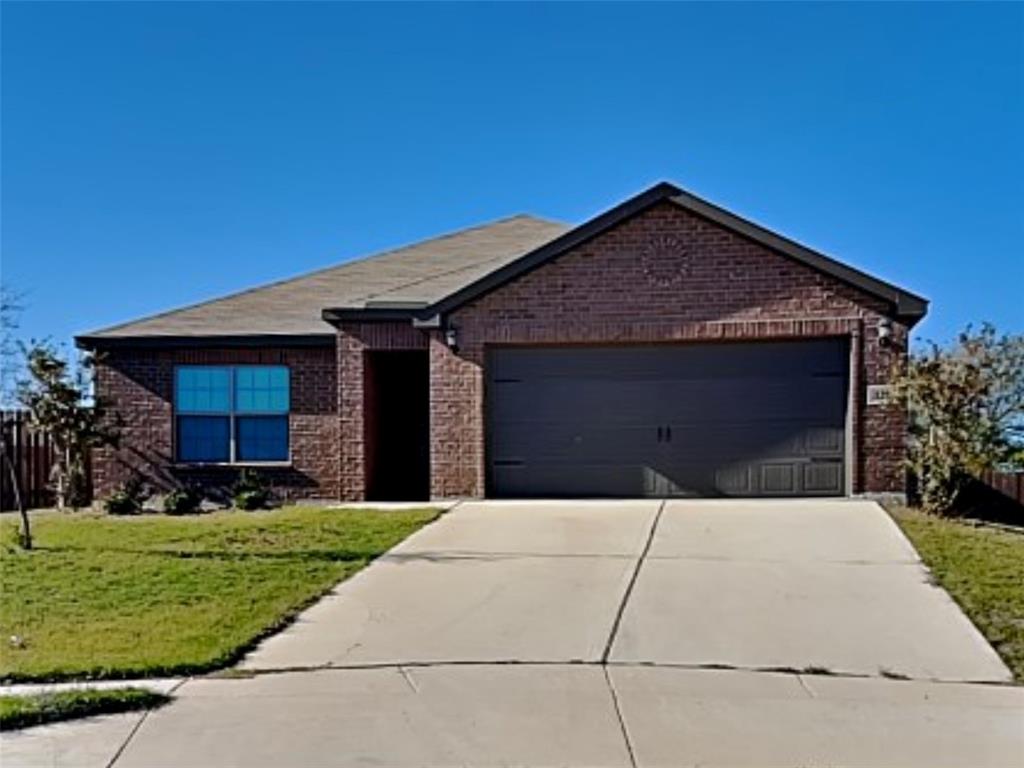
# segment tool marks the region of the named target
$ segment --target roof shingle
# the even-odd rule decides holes
[[[355,308],[396,304],[429,305],[568,231],[567,225],[522,214],[445,235],[311,273],[81,335],[79,339],[125,339],[133,337],[181,337],[333,334],[333,328],[320,317],[324,307]]]

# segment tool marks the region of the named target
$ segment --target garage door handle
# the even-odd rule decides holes
[[[672,436],[672,431],[670,426],[666,427],[666,440],[667,442],[671,442]]]

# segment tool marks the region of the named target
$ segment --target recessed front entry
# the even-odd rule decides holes
[[[845,493],[846,416],[848,391],[848,344],[843,338],[803,341],[601,347],[496,347],[488,353],[486,382],[488,494],[496,496],[825,496]]]
[[[427,351],[375,351],[366,353],[364,372],[364,421],[366,496],[367,500],[425,500],[429,498],[429,372]]]

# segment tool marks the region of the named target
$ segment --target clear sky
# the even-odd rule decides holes
[[[922,336],[946,340],[968,321],[992,320],[1006,330],[1024,330],[1024,5],[738,5],[434,5],[63,3],[2,3],[2,278],[27,295],[21,333],[65,341],[73,334],[268,281],[519,211],[579,222],[664,178],[771,228],[932,299],[931,315],[918,329]]]

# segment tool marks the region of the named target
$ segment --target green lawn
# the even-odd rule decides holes
[[[16,547],[17,516],[5,515],[0,520],[0,587],[0,678],[9,682],[164,675],[206,671],[233,663],[260,638],[282,626],[311,601],[439,514],[429,509],[405,511],[334,510],[294,507],[268,512],[224,512],[188,517],[153,515],[126,517],[48,512],[34,514],[36,549],[28,553]]]
[[[955,520],[936,517],[903,508],[892,509],[893,516],[913,543],[941,586],[949,592],[989,640],[1005,661],[1018,681],[1024,682],[1024,533],[1016,533],[969,525]]]
[[[0,730],[19,729],[41,724],[77,718],[147,709],[162,705],[170,700],[168,696],[138,688],[119,688],[107,690],[76,690],[24,696],[0,695]]]

